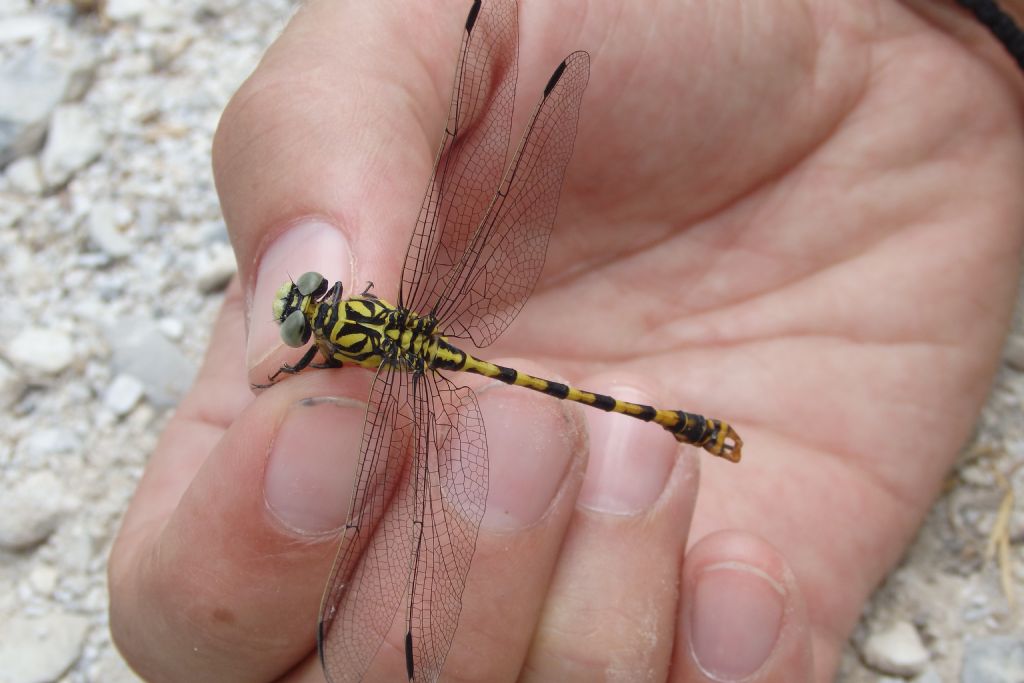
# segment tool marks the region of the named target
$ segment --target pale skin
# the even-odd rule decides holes
[[[579,47],[592,53],[592,73],[545,270],[537,290],[507,334],[481,356],[590,389],[728,419],[744,437],[744,460],[736,466],[681,446],[656,428],[505,386],[479,392],[491,453],[491,494],[445,675],[452,680],[532,680],[829,681],[866,598],[906,548],[973,425],[995,370],[1017,287],[1024,230],[1024,78],[984,30],[949,2],[545,3],[522,0],[518,126],[561,57]],[[284,278],[317,269],[355,294],[372,279],[375,293],[394,301],[401,264],[445,114],[466,2],[445,2],[428,12],[415,3],[308,1],[225,111],[213,150],[216,180],[240,268],[213,333],[207,361],[149,463],[110,559],[111,629],[127,660],[151,681],[321,681],[315,646],[316,613],[344,517],[370,374],[360,369],[304,372],[254,397],[249,385],[301,353],[279,347],[270,311],[272,293]],[[400,614],[373,671],[400,681],[404,672]],[[301,398],[347,396],[348,402],[285,434]]]

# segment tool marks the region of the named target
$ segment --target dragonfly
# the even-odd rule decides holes
[[[512,323],[530,295],[543,268],[566,168],[572,155],[583,94],[589,78],[590,58],[585,50],[568,54],[550,77],[507,166],[519,55],[516,0],[474,0],[466,19],[446,124],[404,263],[396,305],[366,290],[346,298],[341,284],[313,271],[282,285],[275,295],[272,312],[286,346],[308,349],[296,363],[282,365],[269,381],[306,369],[360,366],[375,371],[360,445],[355,488],[339,548],[322,600],[317,632],[319,656],[326,676],[332,683],[360,680],[366,673],[399,611],[404,612],[406,672],[410,681],[436,681],[452,644],[489,487],[486,430],[474,392],[450,377],[464,371],[660,425],[678,440],[734,462],[741,458],[742,439],[728,423],[694,413],[635,404],[530,375],[480,359],[456,346],[456,340],[487,348]]]

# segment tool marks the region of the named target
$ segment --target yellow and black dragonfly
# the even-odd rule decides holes
[[[293,348],[313,343],[297,364],[282,366],[270,379],[310,367],[361,366],[375,370],[362,437],[355,491],[340,547],[321,605],[318,646],[325,674],[332,683],[359,680],[369,667],[400,608],[406,621],[405,654],[409,680],[432,681],[439,675],[454,636],[488,490],[488,462],[485,430],[474,392],[450,380],[448,373],[467,372],[659,424],[679,440],[733,461],[740,459],[742,440],[726,422],[683,411],[655,409],[545,380],[476,358],[451,342],[465,339],[477,347],[490,346],[511,323],[531,293],[543,267],[566,167],[572,154],[582,96],[589,77],[589,54],[578,50],[564,59],[550,77],[510,163],[506,166],[517,74],[518,38],[516,0],[475,0],[467,17],[445,131],[405,261],[396,306],[367,291],[345,299],[340,281],[329,287],[324,275],[310,272],[278,289],[272,309],[284,342]]]

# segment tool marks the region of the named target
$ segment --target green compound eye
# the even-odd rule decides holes
[[[326,279],[322,274],[311,271],[300,276],[296,283],[296,287],[301,295],[306,296],[312,295],[315,298],[319,298],[327,289],[328,284]]]
[[[290,313],[282,323],[280,329],[281,338],[285,344],[291,347],[300,347],[306,344],[310,338],[311,332],[304,315],[299,309]]]

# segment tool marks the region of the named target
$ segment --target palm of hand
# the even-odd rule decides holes
[[[989,385],[1014,289],[1020,236],[1005,229],[1008,216],[1023,210],[1015,194],[1024,155],[1006,91],[962,48],[892,2],[867,7],[813,8],[788,26],[708,8],[724,33],[693,22],[694,7],[684,23],[664,16],[643,46],[610,40],[629,52],[598,53],[543,281],[500,347],[502,352],[545,359],[552,367],[587,372],[609,365],[657,378],[672,405],[739,423],[747,455],[739,468],[708,460],[691,542],[718,528],[750,529],[776,545],[795,567],[815,621],[819,665],[830,671],[863,601],[913,533],[968,433]]]

